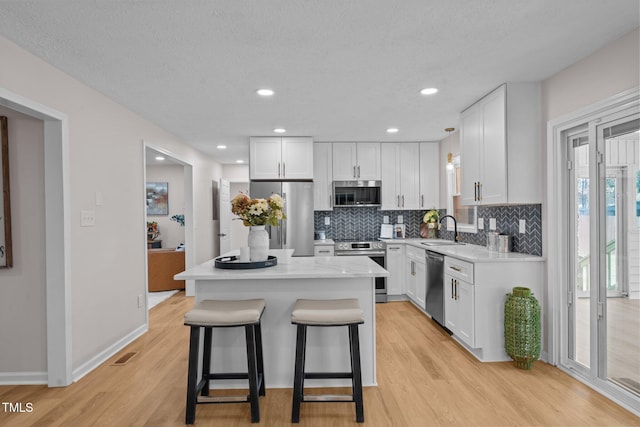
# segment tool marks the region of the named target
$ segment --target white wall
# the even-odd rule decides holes
[[[146,178],[147,182],[168,182],[168,215],[158,215],[148,216],[148,221],[157,221],[160,233],[161,244],[163,248],[175,248],[181,243],[185,242],[185,228],[170,219],[174,214],[185,214],[184,195],[184,166],[180,165],[168,165],[164,166],[146,166]]]
[[[67,115],[69,120],[70,196],[70,280],[72,291],[72,366],[75,371],[86,368],[118,341],[144,326],[146,321],[145,309],[137,307],[137,296],[145,294],[145,275],[146,237],[144,231],[144,170],[142,140],[162,149],[193,166],[195,203],[194,221],[196,262],[212,258],[216,250],[211,213],[211,181],[221,178],[221,165],[161,129],[3,38],[0,38],[3,65],[0,69],[0,87]],[[34,352],[42,353],[44,335],[28,336],[27,332],[41,328],[45,318],[42,289],[12,289],[10,298],[5,298],[7,276],[24,283],[27,272],[14,269],[0,272],[0,314],[18,307],[30,315],[22,325],[12,320],[13,328],[2,328],[2,340],[21,343],[11,358],[0,356],[0,373],[12,371],[23,362],[17,359]],[[95,210],[96,227],[80,227],[80,210]],[[42,370],[41,362],[32,361],[22,368],[25,372]],[[96,192],[102,193],[103,205],[96,206]]]
[[[43,373],[47,371],[46,344],[46,324],[44,316],[37,316],[33,319],[33,313],[45,313],[45,252],[43,242],[45,232],[44,189],[44,153],[43,122],[0,106],[0,116],[8,116],[9,161],[10,173],[10,191],[13,251],[13,268],[0,270],[0,368],[0,372],[22,372]]]
[[[223,178],[230,182],[249,182],[249,169],[248,165],[230,165],[226,164],[228,165],[223,165]],[[234,197],[234,193],[232,191],[232,197]]]

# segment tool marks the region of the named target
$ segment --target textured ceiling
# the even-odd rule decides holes
[[[176,0],[54,0],[0,0],[0,34],[224,163],[248,158],[248,136],[273,135],[274,127],[286,127],[288,135],[308,135],[322,141],[436,141],[446,136],[445,127],[458,127],[459,112],[504,81],[541,81],[639,26],[639,2],[635,0],[404,0],[395,2],[386,0],[256,0],[248,1]],[[272,98],[258,98],[254,90],[268,86],[277,92]],[[441,91],[429,97],[419,95],[420,88],[437,87]],[[384,130],[396,126],[400,131],[391,137]],[[216,143],[230,146],[224,153],[215,149]]]

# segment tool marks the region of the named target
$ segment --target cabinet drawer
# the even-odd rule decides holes
[[[315,246],[314,247],[314,256],[334,256],[334,248],[333,246],[321,245],[317,245]]]
[[[473,263],[468,262],[447,256],[445,259],[445,273],[453,277],[458,279],[463,280],[471,284],[475,283],[474,282],[474,267]]]
[[[406,254],[408,258],[413,259],[419,262],[425,263],[426,262],[425,257],[426,257],[425,250],[420,248],[415,247],[410,245],[406,245]]]

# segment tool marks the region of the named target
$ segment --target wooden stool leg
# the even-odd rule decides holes
[[[254,325],[245,326],[248,368],[249,392],[249,398],[251,410],[251,419],[252,423],[256,423],[260,421],[259,399],[258,384],[258,375],[256,355],[256,341]]]
[[[259,390],[259,395],[265,396],[265,379],[264,374],[263,351],[262,346],[261,323],[259,322],[254,326],[255,332],[255,336],[257,359],[257,364],[258,376],[261,378]]]
[[[356,408],[356,421],[360,423],[364,422],[363,393],[362,392],[361,365],[360,356],[359,341],[358,324],[351,324],[349,327],[349,332],[351,353],[352,373],[352,387],[353,397]]]
[[[296,352],[295,365],[292,414],[292,423],[299,423],[300,415],[300,408],[303,397],[304,387],[304,369],[305,361],[306,339],[306,331],[307,326],[298,324],[297,327]]]
[[[211,366],[212,334],[212,328],[208,327],[204,327],[204,340],[203,344],[204,346],[203,350],[202,371],[202,377],[205,381],[202,388],[201,393],[202,396],[209,396],[210,387],[210,383],[209,376],[211,372]]]
[[[197,387],[198,380],[197,376],[198,370],[198,355],[199,349],[200,327],[196,326],[191,326],[190,339],[188,369],[187,396],[186,403],[185,424],[193,424],[195,420],[196,405],[198,392]]]

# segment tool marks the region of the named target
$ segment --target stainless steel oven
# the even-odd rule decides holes
[[[353,256],[364,255],[370,258],[379,265],[386,269],[386,246],[384,242],[378,241],[355,241],[351,240],[341,241],[337,240],[335,244],[334,249],[335,256]],[[387,302],[387,285],[385,277],[376,277],[375,282],[376,302],[379,303]]]

